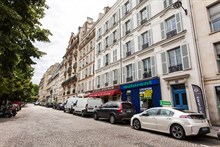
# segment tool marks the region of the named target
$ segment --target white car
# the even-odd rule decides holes
[[[134,115],[131,119],[131,127],[138,130],[142,128],[166,133],[171,134],[174,138],[179,139],[183,139],[187,136],[198,135],[203,135],[209,133],[210,133],[210,128],[207,120],[202,113],[198,113],[181,111],[173,108],[163,107],[158,107],[154,108],[151,108],[139,114]]]

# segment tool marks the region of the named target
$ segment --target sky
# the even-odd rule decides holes
[[[51,43],[38,43],[40,42],[35,43],[36,47],[41,51],[45,52],[48,55],[45,55],[39,59],[33,59],[37,64],[33,66],[34,68],[34,75],[32,78],[32,82],[35,84],[39,84],[41,79],[43,75],[50,66],[58,62],[61,62],[66,50],[71,33],[72,32],[76,34],[78,33],[78,27],[83,25],[87,18],[88,17],[93,18],[93,22],[97,20],[100,12],[103,13],[104,7],[109,6],[111,7],[117,0],[47,0],[46,2],[49,7],[49,9],[45,11],[46,15],[40,22],[42,23],[42,28],[49,29],[53,35],[49,37]]]

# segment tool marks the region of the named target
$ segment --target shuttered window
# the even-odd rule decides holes
[[[218,69],[219,73],[220,71],[220,43],[218,43],[214,44],[214,45],[216,52],[216,56]]]
[[[163,74],[171,73],[174,72],[184,70],[190,69],[191,68],[191,64],[190,61],[188,45],[186,44],[183,45],[174,49],[170,50],[167,52],[165,52],[161,53],[162,67]]]
[[[212,32],[219,31],[220,29],[220,2],[218,3],[217,3],[214,5],[208,8],[209,12],[210,19],[210,23]]]
[[[172,0],[163,0],[164,6],[164,8],[166,8],[172,4],[173,3]]]

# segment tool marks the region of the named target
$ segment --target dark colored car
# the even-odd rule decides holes
[[[59,103],[56,105],[56,109],[59,110],[64,110],[64,104],[63,103]]]
[[[110,120],[110,123],[114,124],[115,123],[118,121],[123,120],[130,120],[131,118],[135,113],[136,112],[134,107],[132,103],[128,102],[120,101],[109,101],[100,107],[94,110],[94,119],[97,120],[100,118],[105,118]]]

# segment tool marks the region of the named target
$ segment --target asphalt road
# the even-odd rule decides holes
[[[28,104],[13,118],[0,118],[0,147],[197,147],[216,146],[220,147],[220,141],[214,139],[203,137],[189,137],[184,140],[179,140],[173,139],[170,135],[144,130],[138,131],[131,128],[129,125],[130,124],[122,123],[114,125],[110,124],[107,120],[96,121],[89,117],[83,118],[80,116],[76,116],[56,110],[39,106],[35,106],[32,104]]]

